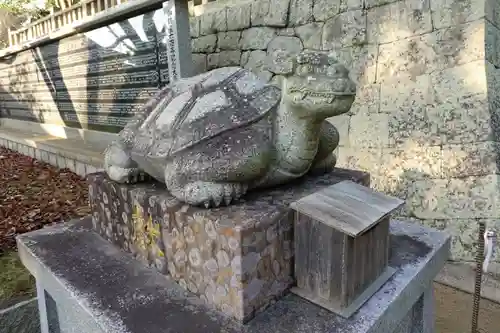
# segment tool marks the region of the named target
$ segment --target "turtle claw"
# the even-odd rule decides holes
[[[183,196],[185,201],[193,205],[204,205],[206,209],[213,207],[219,207],[224,203],[227,207],[235,200],[239,199],[246,191],[247,186],[239,183],[223,183],[201,182],[194,183],[191,183],[186,186],[183,191]]]
[[[215,207],[219,207],[222,201],[222,197],[215,197],[213,198],[214,204]]]

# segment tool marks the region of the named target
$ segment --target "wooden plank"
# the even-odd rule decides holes
[[[355,183],[351,181],[344,181],[339,183],[305,197],[291,204],[291,208],[309,216],[351,236],[356,237],[365,232],[386,216],[403,205],[404,201],[397,198],[390,197],[372,190],[364,186]]]
[[[344,244],[346,235],[320,222],[315,221],[306,215],[302,214],[296,212],[294,229],[295,239],[295,275],[299,288],[308,290],[317,297],[328,299],[340,299],[344,286],[343,281],[344,271],[346,268],[343,262]]]

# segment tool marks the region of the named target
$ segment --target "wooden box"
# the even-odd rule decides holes
[[[388,266],[389,254],[389,222],[391,213],[403,205],[404,201],[374,191],[369,188],[350,181],[343,181],[301,199],[291,204],[294,214],[295,274],[297,285],[292,292],[344,317],[348,317],[356,311],[392,276],[394,270]]]

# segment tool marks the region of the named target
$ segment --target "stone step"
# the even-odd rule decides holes
[[[90,136],[95,134],[95,138],[91,139],[81,136],[77,133],[65,133],[72,131],[62,127],[44,133],[42,128],[34,127],[32,123],[26,126],[20,126],[30,122],[13,123],[11,120],[7,126],[4,125],[0,127],[0,145],[22,154],[45,162],[60,168],[67,168],[79,175],[83,177],[90,173],[97,172],[103,168],[103,153],[107,145],[110,141],[113,135],[104,133],[102,135],[104,139],[100,140],[102,134],[89,131],[85,133],[92,132]],[[61,137],[63,133],[69,134],[68,137]]]
[[[344,319],[294,295],[288,294],[248,323],[244,327],[202,304],[198,297],[186,292],[168,277],[146,267],[102,238],[91,230],[91,218],[86,218],[24,234],[18,237],[18,247],[21,259],[36,279],[42,319],[50,317],[48,325],[61,333],[115,332],[128,333],[150,332],[191,333],[241,332],[250,333],[296,333],[305,332],[386,333],[433,332],[432,281],[445,262],[449,254],[449,235],[418,225],[395,221],[391,222],[392,255],[390,263],[397,271],[393,277],[349,319]],[[48,332],[48,327],[42,327],[42,332]]]

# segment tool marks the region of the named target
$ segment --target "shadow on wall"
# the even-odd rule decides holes
[[[13,110],[30,110],[31,112],[26,113],[22,119],[23,120],[39,122],[44,122],[44,118],[43,113],[38,113],[34,111],[35,97],[32,93],[32,91],[24,89],[25,83],[28,79],[29,74],[29,70],[26,63],[15,64],[8,73],[8,83],[7,88],[0,84],[0,118],[20,118]],[[14,55],[0,59],[0,64],[12,65],[15,61],[18,54],[14,54]]]
[[[4,72],[3,89],[13,96],[15,100],[22,101],[22,106],[12,106],[12,97],[1,97],[4,111],[1,116],[17,119],[51,123],[63,121],[64,126],[112,132],[118,132],[149,98],[155,94],[169,76],[165,74],[167,67],[167,61],[159,45],[165,35],[163,10],[160,9],[81,34],[62,39],[35,49],[28,50],[6,59],[0,59],[0,63],[5,63]]]
[[[35,49],[31,49],[32,56],[36,64],[45,84],[55,104],[61,118],[65,126],[69,126],[78,128],[82,128],[82,125],[78,122],[69,122],[67,116],[60,111],[64,108],[66,113],[72,118],[78,119],[77,116],[76,111],[70,98],[67,102],[60,97],[60,95],[69,96],[69,93],[62,76],[58,79],[55,74],[57,73],[61,74],[61,70],[59,62],[58,52],[59,48],[59,41]],[[55,57],[49,58],[51,55],[58,55]],[[44,110],[40,110],[42,115]],[[50,63],[50,71],[48,65]],[[39,121],[43,122],[43,118]]]
[[[158,27],[157,16],[163,10],[158,10],[100,28],[85,34],[89,50],[96,49],[104,50],[101,52],[96,52],[93,58],[89,55],[89,64],[87,68],[87,109],[90,115],[99,116],[104,125],[100,125],[98,129],[110,132],[118,132],[125,124],[138,110],[141,105],[147,101],[161,87],[161,60],[159,56],[158,41],[161,31]],[[114,66],[117,70],[109,69],[102,65],[104,71],[96,71],[92,64],[103,63],[108,63],[111,57],[114,61]],[[96,106],[104,103],[109,111],[100,113]],[[101,92],[113,91],[111,94]]]

